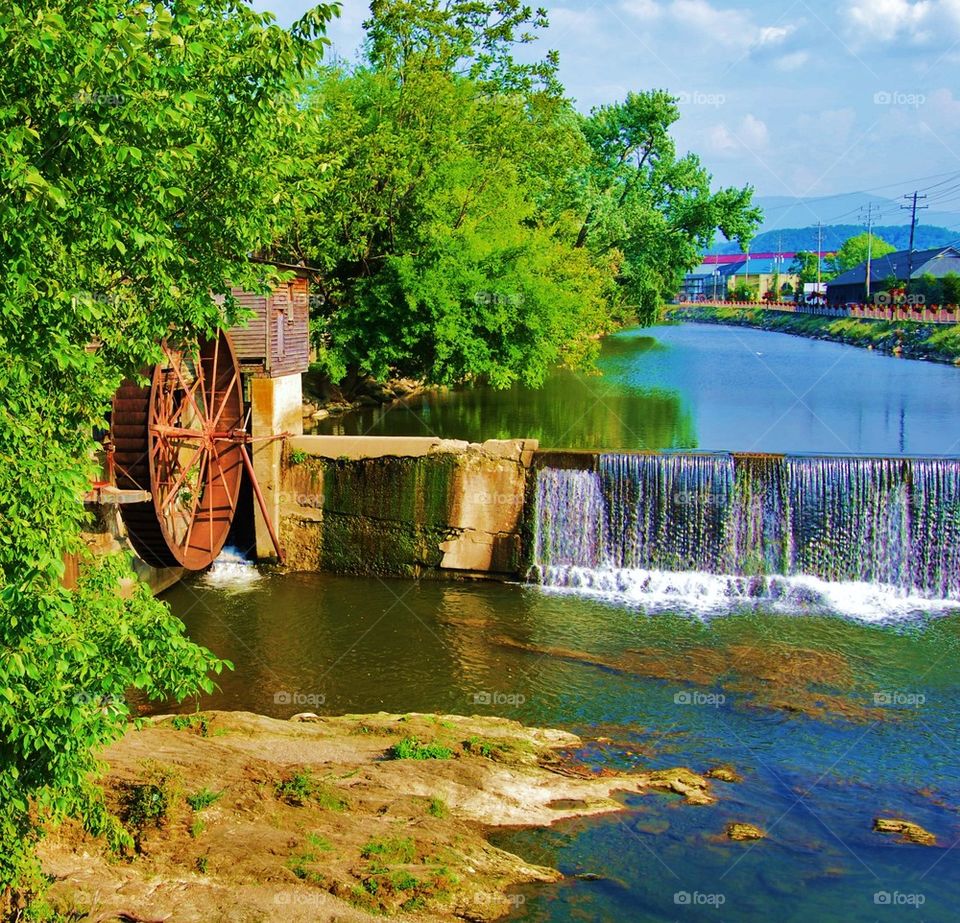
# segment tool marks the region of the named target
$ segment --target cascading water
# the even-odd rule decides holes
[[[535,480],[531,579],[548,587],[616,595],[650,603],[680,603],[708,609],[756,599],[790,607],[800,605],[842,610],[875,618],[960,601],[960,461],[945,459],[891,459],[725,455],[618,455],[598,455],[589,471],[541,467]]]
[[[239,593],[244,592],[260,581],[261,575],[252,561],[242,554],[238,549],[227,547],[220,554],[216,560],[200,579],[207,586],[219,589],[229,593]]]

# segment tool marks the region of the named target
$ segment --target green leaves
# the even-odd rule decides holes
[[[182,698],[213,687],[208,675],[226,665],[184,637],[182,625],[142,588],[125,598],[118,587],[131,574],[127,558],[87,560],[78,590],[69,593],[60,586],[66,552],[82,553],[83,496],[94,474],[94,439],[120,380],[155,361],[162,338],[215,328],[225,321],[211,295],[233,284],[255,288],[268,272],[246,258],[269,245],[289,221],[289,205],[281,193],[292,170],[301,77],[318,65],[322,44],[317,37],[333,8],[326,4],[310,16],[309,27],[288,32],[234,0],[165,0],[147,5],[131,0],[64,0],[53,5],[26,0],[0,6],[0,325],[0,916],[10,886],[27,891],[39,882],[31,855],[43,817],[78,816],[87,826],[117,838],[88,779],[99,770],[94,753],[126,730],[129,714],[124,694],[135,687],[150,697]]]
[[[611,311],[616,320],[653,322],[663,302],[677,293],[684,273],[698,264],[702,252],[710,246],[718,229],[746,247],[760,221],[760,212],[751,206],[751,188],[710,190],[711,178],[693,153],[678,158],[669,129],[680,118],[675,99],[661,90],[629,94],[623,103],[599,107],[582,121],[582,131],[594,155],[583,177],[582,219],[576,245],[618,260]]]

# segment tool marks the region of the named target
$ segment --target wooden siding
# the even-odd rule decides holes
[[[305,277],[298,277],[291,282],[280,286],[269,296],[256,295],[236,288],[231,290],[234,298],[242,305],[255,311],[257,315],[244,326],[237,326],[230,329],[231,338],[243,371],[266,377],[276,377],[305,372],[309,366],[309,283]]]

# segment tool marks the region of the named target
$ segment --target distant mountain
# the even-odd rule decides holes
[[[764,211],[765,219],[759,231],[763,232],[781,229],[816,226],[818,219],[825,225],[849,224],[862,222],[859,211],[871,204],[874,208],[874,224],[889,226],[910,225],[910,212],[900,207],[907,203],[902,199],[888,198],[866,193],[850,193],[837,196],[806,198],[779,196],[760,196],[755,199],[756,204]],[[919,212],[918,226],[942,227],[960,231],[960,210],[937,209],[935,192],[932,188],[930,194],[934,201],[926,203],[932,207]],[[947,198],[957,198],[955,192]]]
[[[816,226],[767,231],[759,234],[750,244],[750,251],[756,253],[794,252],[801,250],[816,251],[819,233]],[[915,249],[931,249],[957,243],[960,239],[960,230],[943,227],[933,227],[918,222],[914,245]],[[835,251],[849,238],[865,232],[865,226],[852,224],[824,225],[822,232],[823,250]],[[910,226],[883,225],[874,227],[874,233],[888,242],[897,250],[906,250],[909,246]],[[740,247],[734,242],[721,241],[708,252],[712,254],[740,253]]]

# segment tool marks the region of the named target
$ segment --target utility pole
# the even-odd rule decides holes
[[[872,270],[872,234],[873,212],[875,206],[879,211],[879,206],[871,202],[866,208],[866,220],[868,235],[868,249],[866,269],[866,276],[865,299],[866,303],[870,303],[871,292]]]
[[[817,262],[817,295],[819,296],[821,290],[822,278],[822,221],[818,219],[818,239]]]
[[[914,247],[917,222],[917,214],[918,210],[927,209],[928,205],[918,206],[918,199],[927,199],[927,195],[920,195],[917,190],[912,194],[907,194],[902,197],[909,202],[912,198],[912,204],[902,205],[901,209],[911,211],[911,227],[908,260],[908,270],[906,282],[906,290],[908,295],[912,276]]]

